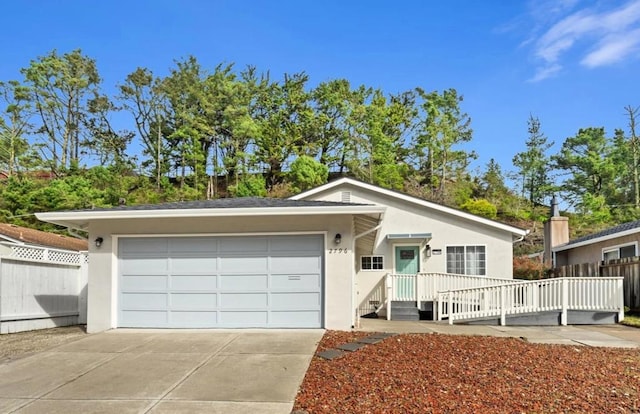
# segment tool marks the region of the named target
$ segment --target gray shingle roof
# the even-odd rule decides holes
[[[638,221],[629,222],[621,224],[617,226],[612,227],[599,232],[584,236],[570,241],[567,245],[571,245],[606,236],[612,235],[633,229],[640,228],[640,220],[636,220]]]
[[[323,201],[307,200],[297,200],[253,197],[245,197],[241,198],[225,198],[210,200],[187,201],[125,206],[119,206],[107,208],[98,208],[78,210],[73,211],[106,211],[165,210],[192,209],[219,209],[242,208],[274,208],[309,207],[364,206],[369,204],[361,204]]]

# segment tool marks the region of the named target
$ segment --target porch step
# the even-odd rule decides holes
[[[420,320],[420,312],[417,306],[416,302],[410,301],[391,301],[391,320]]]

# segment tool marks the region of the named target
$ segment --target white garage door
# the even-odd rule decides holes
[[[119,243],[119,327],[199,328],[228,327],[295,327],[322,328],[322,275],[323,239],[321,235],[299,236],[120,238]]]

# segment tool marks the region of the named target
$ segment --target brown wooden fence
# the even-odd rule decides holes
[[[635,310],[640,310],[640,257],[632,257],[602,262],[590,263],[562,266],[551,270],[551,277],[593,277],[622,276],[624,279],[624,305]]]

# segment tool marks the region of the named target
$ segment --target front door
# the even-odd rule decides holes
[[[416,275],[419,271],[419,252],[420,250],[418,246],[395,246],[395,273],[397,274]],[[415,300],[416,277],[399,277],[397,286],[398,290],[397,292],[398,296],[407,300]]]

